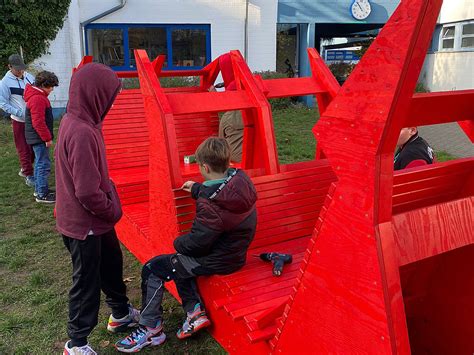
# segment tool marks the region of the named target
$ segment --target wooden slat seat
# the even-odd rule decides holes
[[[435,164],[419,168],[407,169],[399,171],[394,174],[393,199],[393,214],[397,214],[424,207],[457,199],[466,196],[467,190],[465,184],[474,173],[474,158],[468,158],[459,160]]]
[[[183,162],[184,155],[193,155],[199,144],[207,138],[211,136],[218,136],[219,116],[215,113],[198,113],[196,114],[192,114],[174,115],[174,119],[177,143],[180,162]]]
[[[116,186],[122,205],[126,205],[144,202],[148,202],[149,198],[149,186],[148,167],[140,167],[124,168],[120,170],[110,170],[110,177]]]
[[[247,330],[247,338],[252,343],[271,339],[275,335],[278,318],[282,316],[284,307],[289,301],[301,272],[301,268],[311,235],[331,184],[335,181],[335,176],[327,161],[317,161],[310,164],[306,163],[307,169],[297,170],[294,166],[286,168],[284,172],[270,176],[259,176],[252,178],[257,190],[258,196],[257,206],[258,216],[257,232],[248,252],[246,265],[239,271],[230,275],[214,276],[200,282],[219,283],[224,291],[225,296],[217,299],[214,297],[213,305],[215,309],[225,311],[233,322],[243,322]],[[175,192],[178,218],[181,233],[187,232],[191,226],[194,215],[193,201],[182,192]],[[272,273],[272,264],[264,262],[257,256],[264,252],[276,252],[293,254],[293,263],[286,265],[282,276],[276,278]],[[259,322],[260,318],[269,315],[269,320]]]
[[[149,146],[149,142],[147,122],[145,116],[143,100],[140,90],[136,89],[124,90],[118,95],[104,121],[103,130],[107,156],[110,171],[112,176],[123,175],[127,173],[121,169],[136,168],[145,168],[148,166]]]

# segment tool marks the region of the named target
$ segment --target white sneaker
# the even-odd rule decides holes
[[[63,355],[97,355],[97,353],[91,348],[89,344],[79,347],[74,347],[70,348],[69,345],[69,340],[65,345]]]
[[[113,333],[124,332],[128,332],[132,328],[138,326],[139,319],[140,315],[140,311],[136,309],[131,305],[129,305],[129,314],[121,319],[117,319],[111,314],[108,321],[107,330]]]

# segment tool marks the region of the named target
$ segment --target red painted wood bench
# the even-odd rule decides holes
[[[470,321],[474,314],[472,303],[474,288],[459,281],[473,279],[472,268],[466,267],[474,255],[473,245],[474,181],[472,158],[393,173],[393,153],[399,130],[404,126],[459,121],[466,133],[474,140],[472,102],[474,91],[420,94],[412,95],[441,5],[441,0],[403,1],[341,90],[316,52],[308,51],[313,75],[309,78],[266,80],[253,76],[238,52],[230,52],[237,85],[236,92],[210,93],[206,90],[220,71],[216,61],[202,70],[184,73],[201,77],[200,88],[169,90],[162,89],[157,78],[170,74],[161,71],[163,56],[150,62],[144,51],[135,52],[149,143],[148,168],[140,163],[142,155],[131,152],[130,166],[122,167],[110,149],[111,170],[124,202],[124,216],[117,227],[122,242],[143,262],[158,254],[173,252],[173,238],[189,229],[194,215],[194,202],[178,188],[185,179],[199,179],[195,165],[182,165],[182,155],[198,141],[185,134],[200,132],[199,124],[215,124],[215,112],[242,110],[245,128],[242,167],[251,177],[257,187],[259,219],[256,236],[248,253],[248,262],[243,269],[231,275],[199,278],[199,286],[214,325],[209,331],[229,353],[408,353],[412,350],[469,352],[474,338]],[[314,129],[318,144],[318,156],[326,159],[288,165],[279,165],[268,98],[316,94],[322,117]],[[270,265],[252,256],[264,251],[291,252],[295,258],[280,277],[273,277]],[[105,134],[112,149],[127,132],[112,120]],[[147,140],[138,133],[130,137],[139,146]],[[186,125],[201,114],[209,117],[195,120],[198,124],[188,130]],[[463,312],[456,312],[456,301],[462,304]],[[176,296],[176,290],[168,283],[170,292]],[[443,331],[444,321],[451,326]]]

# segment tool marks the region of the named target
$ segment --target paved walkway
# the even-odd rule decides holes
[[[456,157],[474,157],[474,145],[465,134],[464,132],[457,123],[449,123],[445,124],[419,127],[420,136],[422,136],[432,146],[435,151],[444,151]]]

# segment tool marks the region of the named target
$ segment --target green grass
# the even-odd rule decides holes
[[[311,130],[319,117],[318,111],[298,105],[286,109],[278,110],[273,111],[273,116],[275,127],[275,131],[278,150],[278,154],[280,163],[285,164],[300,161],[313,160],[316,147],[316,142],[313,134]]]
[[[439,151],[435,153],[436,157],[436,161],[439,162],[443,162],[451,160],[456,159],[456,157],[447,152],[443,151]]]
[[[0,126],[0,339],[0,354],[41,354],[60,353],[66,339],[67,297],[71,282],[70,257],[55,229],[51,206],[36,204],[32,195],[33,191],[25,185],[24,180],[17,175],[19,168],[10,126],[8,121],[1,121]],[[280,162],[287,163],[312,159],[315,151],[315,143],[311,130],[317,120],[317,112],[300,106],[273,112]],[[174,334],[181,324],[184,315],[179,303],[167,294],[164,301],[167,341],[160,349],[145,350],[144,353],[168,354],[224,354],[223,349],[205,332],[192,339],[179,343]],[[110,311],[102,302],[99,319],[99,323],[89,339],[92,345],[102,354],[116,353],[112,345],[120,337],[106,333],[105,324]],[[124,276],[128,281],[128,294],[132,302],[138,306],[140,295],[140,265],[130,253],[124,249]],[[437,155],[439,161],[454,158],[440,151]],[[51,175],[51,183],[55,179]]]
[[[66,329],[68,292],[71,285],[71,272],[70,257],[55,229],[52,206],[37,204],[32,196],[33,192],[18,175],[19,167],[10,126],[3,121],[0,125],[0,311],[0,354],[43,354],[60,353],[67,338]],[[142,353],[167,354],[224,354],[225,352],[209,334],[204,332],[189,340],[179,342],[174,334],[181,324],[184,314],[178,302],[166,293],[164,304],[167,339],[166,343],[158,349],[146,350]],[[105,326],[110,311],[102,301],[99,319],[99,323],[89,339],[91,343],[100,354],[117,354],[112,344],[121,337],[108,334]],[[127,280],[128,294],[132,302],[138,306],[140,302],[140,265],[124,247],[124,276]],[[51,176],[50,183],[54,182],[55,177]]]

